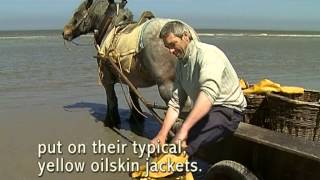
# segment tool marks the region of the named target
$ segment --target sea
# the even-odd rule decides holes
[[[0,31],[0,113],[9,109],[20,109],[18,108],[56,105],[60,106],[80,102],[90,102],[106,104],[105,90],[98,83],[97,63],[94,57],[96,53],[91,35],[84,36],[75,40],[76,43],[64,42],[60,30],[40,30],[36,31]],[[256,83],[266,78],[283,85],[292,86],[299,86],[308,89],[320,90],[320,32],[286,31],[259,31],[227,30],[197,29],[202,42],[215,45],[223,50],[233,65],[239,77],[244,79],[250,83]],[[159,104],[163,104],[155,86],[141,90],[146,99]],[[126,107],[125,95],[128,91],[126,86],[118,84],[116,88],[120,107]]]

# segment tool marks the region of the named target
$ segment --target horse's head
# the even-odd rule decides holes
[[[86,0],[81,3],[77,9],[68,23],[64,26],[64,30],[62,34],[64,39],[70,41],[76,38],[81,35],[94,32],[95,29],[99,30],[103,28],[103,26],[109,26],[111,23],[111,18],[115,16],[117,11],[117,7],[114,0]],[[122,8],[124,7],[127,1],[126,0],[122,0],[119,7]]]

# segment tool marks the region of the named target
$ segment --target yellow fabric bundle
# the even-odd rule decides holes
[[[240,79],[240,86],[243,90],[249,88],[249,86],[247,82],[243,79]]]
[[[158,167],[162,166],[165,171],[154,172],[154,171],[147,172],[147,166],[143,165],[139,167],[139,171],[133,172],[130,175],[132,179],[141,180],[147,179],[150,180],[160,179],[167,180],[174,180],[178,179],[185,180],[193,180],[193,177],[191,172],[187,172],[176,174],[174,173],[177,169],[177,164],[184,164],[188,161],[188,157],[186,153],[180,153],[180,155],[177,155],[168,153],[166,154],[162,154],[158,157],[153,160],[152,162],[157,164],[157,168]],[[167,165],[166,165],[169,161],[174,163],[174,171],[169,170]]]
[[[292,86],[281,86],[281,85],[270,80],[266,79],[261,80],[260,82],[249,87],[247,83],[242,79],[241,78],[240,83],[241,87],[243,90],[245,94],[263,94],[269,92],[279,92],[289,94],[303,94],[304,92],[304,88]]]
[[[291,86],[281,86],[281,91],[282,93],[291,94],[303,94],[304,92],[304,88]]]

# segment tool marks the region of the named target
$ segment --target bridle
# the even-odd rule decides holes
[[[103,2],[103,0],[99,0],[95,3],[93,4],[95,5],[91,5],[86,11],[85,9],[85,13],[81,18],[76,24],[75,26],[74,24],[74,27],[78,27],[79,25],[85,21],[89,14],[89,12],[91,12],[99,3]]]
[[[74,26],[74,27],[78,27],[79,25],[85,21],[89,14],[89,10],[87,10],[85,10],[85,14],[83,16]],[[90,9],[92,7],[88,8]]]
[[[78,22],[77,20],[77,23],[72,27],[74,27],[73,29],[77,28],[78,27],[86,20],[93,9],[95,9],[98,4],[103,2],[105,0],[99,0],[95,2],[93,6],[92,4],[88,9],[84,11],[84,14]],[[92,44],[82,44],[74,41],[75,40],[71,40],[71,43],[77,46],[91,46]],[[107,17],[107,18],[103,24],[105,24],[105,26],[109,26],[109,25],[111,21],[112,20],[108,20],[114,18],[112,17]],[[96,34],[95,33],[94,37],[95,35],[95,41],[98,41],[97,40]],[[117,14],[118,12],[118,7],[117,9]],[[98,33],[101,34],[101,33],[102,32]],[[95,43],[97,42],[95,42],[93,44]]]
[[[107,15],[103,20],[100,26],[98,31],[97,31],[98,33],[94,35],[95,37],[95,42],[96,44],[100,44],[104,36],[109,28],[110,24],[111,24],[113,19],[115,15],[113,14],[111,15]],[[119,5],[120,4],[116,3],[116,16],[118,15],[119,11]]]

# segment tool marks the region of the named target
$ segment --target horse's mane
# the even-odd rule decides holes
[[[125,9],[119,9],[118,15],[114,17],[114,22],[116,25],[123,24],[128,24],[133,22],[133,13],[127,8],[123,8]]]

